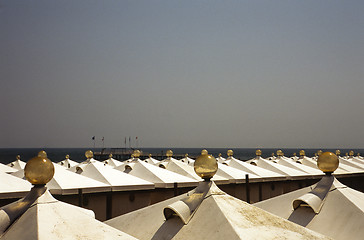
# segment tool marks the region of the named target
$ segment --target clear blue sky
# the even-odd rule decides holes
[[[364,148],[364,1],[160,1],[147,0],[143,1],[39,0],[33,1],[1,0],[0,5],[0,99],[2,108],[0,120],[0,147],[86,147],[92,144],[91,137],[96,135],[96,145],[101,146],[101,138],[105,136],[105,146],[112,147],[124,146],[124,137],[139,138],[139,147],[231,147]]]

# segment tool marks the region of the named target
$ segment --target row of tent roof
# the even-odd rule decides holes
[[[85,161],[80,163],[73,161],[67,156],[65,160],[54,164],[55,174],[53,178],[47,185],[51,193],[64,195],[71,194],[77,194],[78,189],[83,189],[83,193],[102,192],[110,190],[119,191],[144,190],[158,188],[166,188],[181,187],[188,187],[197,186],[200,179],[195,173],[193,167],[194,160],[188,157],[178,160],[174,158],[172,151],[167,151],[167,158],[161,161],[156,160],[151,157],[143,160],[139,159],[140,152],[136,151],[135,155],[130,159],[123,162],[110,158],[102,162],[94,159],[90,150]],[[245,183],[247,174],[251,182],[273,179],[302,179],[312,176],[324,175],[317,167],[316,158],[309,158],[303,154],[299,157],[288,158],[281,154],[271,160],[262,158],[258,149],[255,159],[244,161],[234,158],[233,153],[230,149],[226,159],[219,156],[217,160],[219,168],[212,180],[217,184]],[[24,175],[23,169],[26,163],[19,159],[7,165],[0,164],[0,175],[2,180],[0,184],[0,198],[11,197],[22,197],[30,188],[30,184],[22,179]],[[364,160],[361,156],[339,157],[340,165],[335,174],[364,173]]]
[[[18,216],[13,219],[7,206],[3,207],[0,211],[0,239],[223,239],[310,239],[360,239],[364,232],[361,226],[364,219],[364,194],[349,188],[338,181],[333,175],[326,173],[318,183],[312,186],[305,188],[258,203],[254,206],[226,194],[217,187],[214,182],[209,180],[199,181],[197,188],[187,193],[147,207],[115,218],[102,223],[94,219],[93,213],[87,210],[57,201],[43,186],[34,186],[25,199],[30,199],[32,194],[36,196],[34,201]],[[73,167],[80,175],[87,170],[86,165],[100,165],[88,153],[86,162]],[[137,164],[148,164],[135,157],[125,164],[124,170],[131,168],[130,174]],[[250,160],[256,162],[268,160],[257,158]],[[216,167],[226,166],[216,162]],[[202,154],[200,162],[205,159]],[[252,166],[259,167],[250,163],[246,163]],[[56,168],[56,164],[49,163]]]

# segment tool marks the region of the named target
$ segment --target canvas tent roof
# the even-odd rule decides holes
[[[154,183],[157,188],[173,188],[175,183],[181,187],[185,187],[196,186],[198,182],[197,180],[181,175],[171,171],[166,170],[148,163],[136,158],[131,161],[130,162],[115,168],[115,169],[123,172],[127,172],[129,176],[130,175],[144,179],[147,181]]]
[[[211,240],[216,239],[325,239],[330,239],[298,225],[259,209],[247,203],[228,195],[217,188],[214,182],[202,181],[197,188],[188,193],[109,220],[104,223],[108,224],[141,240],[152,239],[207,239]],[[140,226],[143,226],[141,231]]]
[[[60,194],[64,195],[71,194],[78,194],[78,189],[82,189],[83,193],[90,193],[97,192],[110,191],[111,186],[101,182],[72,172],[67,170],[59,164],[54,164],[55,172],[53,178],[47,183],[47,187],[51,193],[56,194]],[[12,174],[12,175],[25,179],[24,174],[24,170],[20,170],[17,172]]]
[[[29,240],[42,239],[62,240],[67,239],[136,239],[129,235],[96,220],[92,211],[83,209],[75,206],[58,201],[52,197],[50,193],[46,191],[13,223],[1,237],[2,240],[25,239]]]
[[[113,191],[119,191],[140,190],[154,189],[154,184],[150,182],[134,176],[129,175],[114,169],[109,166],[106,166],[102,163],[96,160],[92,159],[88,159],[88,160],[72,168],[68,169],[69,171],[73,171],[85,176],[101,182],[110,186],[111,186]]]
[[[364,221],[364,193],[359,192],[348,187],[342,184],[333,176],[324,176],[318,184],[298,190],[279,196],[260,202],[253,204],[256,206],[279,216],[318,232],[336,239],[362,239],[364,232],[362,225]]]

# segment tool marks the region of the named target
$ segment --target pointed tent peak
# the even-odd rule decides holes
[[[255,152],[257,157],[260,157],[262,155],[262,151],[259,149],[257,149],[256,152]]]
[[[21,159],[20,155],[17,155],[16,158],[16,160],[20,160]]]
[[[94,158],[93,157],[93,152],[91,150],[87,150],[85,153],[85,157],[88,159]]]
[[[340,156],[341,152],[338,148],[335,152],[336,155],[339,156]]]
[[[293,208],[293,209],[297,209],[301,206],[306,206],[310,207],[317,215],[319,213],[324,203],[324,200],[331,189],[334,181],[335,179],[332,175],[328,176],[326,175],[319,181],[313,190],[308,193],[307,193],[296,199],[292,202]]]
[[[34,185],[44,185],[48,183],[53,177],[55,171],[54,168],[53,163],[46,157],[41,157],[45,155],[42,153],[40,157],[38,153],[38,156],[33,158],[28,161],[24,169],[24,175],[27,180]]]
[[[199,176],[206,181],[209,181],[216,173],[218,169],[218,166],[217,161],[213,156],[208,154],[207,150],[202,150],[201,154],[196,160],[194,163],[194,169],[197,175]]]
[[[210,181],[204,181],[199,183],[199,185],[193,190],[188,193],[186,197],[165,207],[163,210],[164,217],[167,220],[171,218],[176,215],[182,220],[185,225],[190,221],[194,213],[200,205],[204,199],[213,194],[225,194],[216,186],[214,182]]]
[[[339,164],[339,160],[337,156],[334,153],[330,152],[325,152],[320,154],[317,161],[317,165],[319,169],[328,175],[330,175],[338,168]]]

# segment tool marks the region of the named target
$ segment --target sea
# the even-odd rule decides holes
[[[42,150],[46,151],[49,159],[54,162],[58,162],[64,160],[66,155],[69,155],[71,160],[78,162],[86,161],[85,151],[90,150],[97,152],[101,151],[101,148],[29,148],[0,148],[0,163],[7,164],[16,160],[16,156],[20,155],[22,161],[26,162],[33,157],[37,155],[38,152]],[[227,158],[226,154],[229,149],[233,150],[235,158],[245,161],[255,157],[256,148],[205,148],[211,154],[216,157],[221,153],[223,157]],[[190,156],[198,156],[202,149],[200,148],[138,148],[145,153],[156,154],[165,153],[168,149],[172,150],[174,154],[181,156],[187,153]],[[281,148],[285,156],[290,157],[295,153],[299,156],[299,152],[303,148]],[[335,152],[336,149],[326,149],[312,148],[310,149],[305,149],[306,156],[313,157],[318,150]],[[265,158],[270,157],[273,152],[276,156],[277,148],[260,148],[262,151],[262,157]],[[362,157],[364,154],[364,149],[340,149],[342,157],[343,156],[350,151],[353,150],[356,156],[358,152]],[[182,157],[176,157],[177,159]]]

